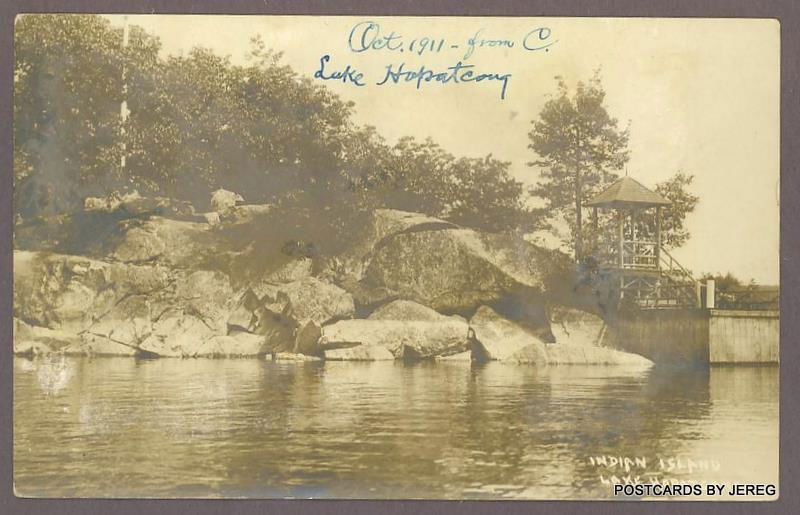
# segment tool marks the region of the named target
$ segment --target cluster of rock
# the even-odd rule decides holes
[[[16,250],[14,256],[14,353],[28,355],[51,353],[164,357],[221,357],[268,356],[278,359],[315,360],[468,359],[544,364],[648,364],[647,359],[602,347],[603,322],[593,315],[564,308],[548,308],[548,278],[559,265],[557,255],[510,236],[481,233],[422,215],[390,210],[377,210],[356,244],[321,267],[313,267],[311,257],[295,257],[244,286],[234,285],[224,255],[236,252],[221,247],[215,220],[178,220],[154,215],[134,223],[120,222],[120,236],[105,256],[94,257]],[[251,223],[247,213],[265,213],[269,206],[240,206],[237,198],[219,197],[222,223]]]

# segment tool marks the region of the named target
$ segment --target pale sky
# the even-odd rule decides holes
[[[193,46],[204,46],[243,64],[251,36],[260,35],[268,47],[283,52],[283,61],[302,76],[313,77],[323,55],[331,55],[325,75],[350,65],[363,74],[363,87],[330,80],[324,82],[342,98],[356,102],[356,122],[375,126],[390,143],[405,135],[430,137],[456,156],[491,155],[510,162],[513,175],[528,185],[537,182],[537,171],[525,165],[534,156],[527,146],[531,120],[536,118],[548,95],[556,91],[555,75],[562,75],[570,84],[590,78],[594,69],[600,67],[609,112],[624,125],[631,120],[629,175],[650,187],[681,170],[695,175],[693,190],[702,200],[687,222],[692,235],[688,245],[673,252],[676,258],[696,273],[730,271],[742,279],[777,285],[779,274],[779,26],[776,20],[696,19],[486,18],[276,17],[264,16],[129,16],[129,21],[160,37],[165,54],[187,53]],[[505,98],[501,100],[501,82],[491,79],[478,83],[424,83],[418,91],[415,82],[376,86],[385,77],[387,64],[396,68],[405,61],[406,70],[418,70],[422,65],[439,73],[461,61],[474,66],[474,73],[509,74]],[[403,44],[404,52],[382,49],[354,52],[347,43],[353,27],[364,20],[379,23],[381,35],[395,34],[392,45]],[[465,61],[468,42],[481,29],[478,39],[512,41],[513,47],[480,47]],[[440,50],[418,55],[410,51],[411,40],[425,38],[444,42]],[[528,38],[529,47],[554,42],[545,50],[527,51],[522,41],[532,29],[549,28],[549,37],[538,43],[539,31]],[[109,16],[114,24],[122,24],[122,16]]]

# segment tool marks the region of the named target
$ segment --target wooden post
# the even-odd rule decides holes
[[[624,297],[624,293],[623,289],[624,285],[624,275],[623,271],[624,267],[624,259],[623,255],[624,247],[624,220],[625,214],[623,209],[617,209],[618,218],[617,216],[618,228],[617,232],[618,242],[617,241],[618,249],[618,265],[619,269],[617,273],[619,277],[619,296],[618,301]]]
[[[638,266],[638,257],[637,259],[638,250],[636,240],[636,213],[635,209],[631,208],[629,212],[630,227],[629,236],[631,244],[631,256],[630,265],[634,267]]]
[[[598,218],[598,208],[595,206],[592,211],[593,234],[592,241],[592,254],[596,257],[599,253],[599,241]]]
[[[655,256],[656,266],[659,270],[661,267],[660,257],[661,249],[661,208],[659,205],[656,209],[656,239]]]

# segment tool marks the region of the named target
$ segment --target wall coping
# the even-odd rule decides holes
[[[776,310],[740,310],[718,309],[710,309],[709,313],[712,318],[717,317],[746,318],[779,318],[780,311]]]

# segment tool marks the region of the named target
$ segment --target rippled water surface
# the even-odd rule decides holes
[[[19,496],[249,497],[556,498],[609,498],[608,480],[670,481],[778,482],[778,367],[732,367],[690,372],[628,370],[610,367],[557,367],[546,369],[495,363],[480,366],[467,363],[285,363],[256,360],[137,360],[125,358],[52,358],[14,361],[14,480]]]

